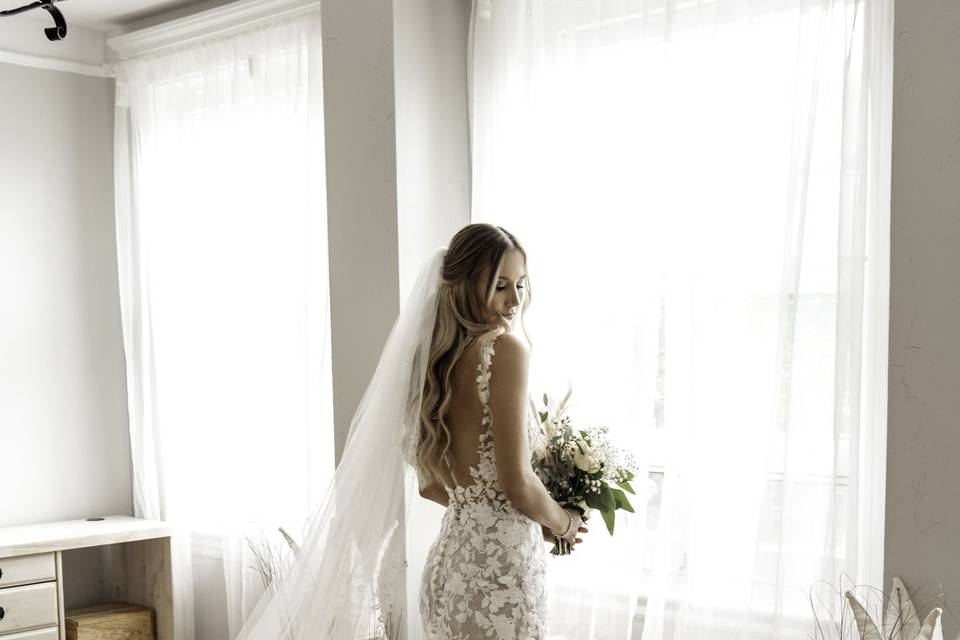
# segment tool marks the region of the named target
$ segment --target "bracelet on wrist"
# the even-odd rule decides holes
[[[560,538],[564,538],[567,534],[568,535],[573,525],[573,519],[571,511],[567,509],[564,509],[568,516],[568,523],[566,528],[562,534],[555,531],[551,528],[551,533]]]

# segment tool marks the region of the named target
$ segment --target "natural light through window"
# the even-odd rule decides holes
[[[305,96],[306,70],[303,47],[293,47],[158,82],[150,87],[153,126],[143,140],[142,201],[150,228],[145,237],[149,257],[155,345],[167,450],[179,472],[170,480],[184,516],[200,530],[219,531],[239,518],[284,524],[296,535],[332,471],[332,410],[330,396],[325,218],[313,192],[322,179],[312,175]]]
[[[858,509],[851,487],[852,445],[883,425],[861,424],[852,434],[850,397],[862,398],[839,373],[850,338],[871,344],[869,333],[848,334],[838,296],[848,296],[841,231],[853,215],[842,195],[857,179],[842,163],[853,116],[844,117],[844,91],[862,61],[847,55],[865,37],[855,18],[859,3],[829,6],[825,3],[591,2],[544,2],[528,10],[523,30],[500,28],[495,4],[488,7],[489,30],[479,30],[473,90],[474,219],[503,225],[525,243],[533,302],[525,321],[532,341],[531,396],[560,395],[572,384],[574,423],[607,425],[615,438],[635,451],[648,481],[633,501],[637,514],[618,518],[616,535],[609,542],[601,524],[595,524],[578,563],[553,563],[550,575],[557,629],[575,629],[585,637],[737,637],[786,637],[809,638],[809,588],[827,576],[857,569],[849,550],[859,535],[847,525]]]

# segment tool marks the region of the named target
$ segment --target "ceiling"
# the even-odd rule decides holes
[[[186,13],[211,6],[210,0],[58,0],[56,5],[64,15],[68,25],[77,25],[106,32],[124,28],[143,21],[160,14],[182,10]],[[29,4],[32,0],[0,0],[0,9],[10,9]]]

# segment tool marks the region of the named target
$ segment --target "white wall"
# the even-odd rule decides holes
[[[112,116],[113,82],[106,79],[0,63],[0,482],[4,495],[0,511],[0,527],[93,515],[132,513],[125,380],[119,308],[113,204]]]
[[[376,365],[382,347],[398,311],[398,266],[396,178],[396,141],[394,111],[393,44],[393,13],[391,4],[375,0],[326,0],[322,6],[324,100],[332,347],[332,360],[336,461],[341,456],[352,417]]]
[[[960,370],[960,81],[956,78],[960,63],[960,5],[954,0],[897,0],[895,10],[895,44],[892,173],[889,407],[885,561],[886,587],[893,575],[902,576],[910,589],[925,586],[929,595],[935,594],[940,580],[955,616],[960,617]],[[960,628],[957,620],[946,614],[945,637],[955,638]]]
[[[412,285],[421,261],[437,246],[446,245],[456,231],[470,222],[470,176],[467,101],[466,57],[471,1],[467,0],[394,0],[395,76],[397,155],[398,227],[400,251],[400,291],[405,295]]]

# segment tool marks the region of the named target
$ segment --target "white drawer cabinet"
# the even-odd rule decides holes
[[[0,558],[0,640],[59,640],[60,628],[60,613],[58,583],[58,559],[54,551],[13,557]]]
[[[112,599],[126,601],[150,607],[155,611],[156,640],[174,640],[170,542],[170,529],[166,523],[119,516],[0,529],[0,640],[65,640],[63,560],[61,554],[75,549],[101,547],[105,556],[103,582]],[[90,594],[80,594],[81,600]]]
[[[43,583],[0,589],[0,635],[43,627],[57,626],[59,621],[57,587],[56,581]]]
[[[0,588],[4,588],[21,585],[56,580],[56,562],[55,553],[47,553],[0,559]]]

